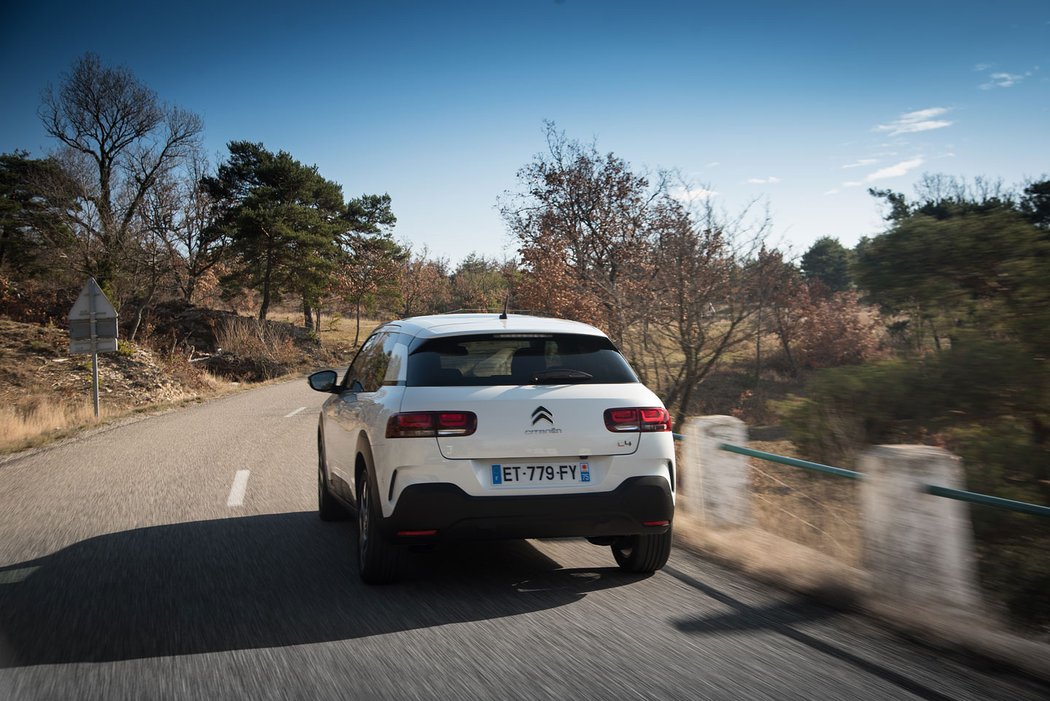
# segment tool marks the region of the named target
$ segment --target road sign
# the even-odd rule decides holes
[[[117,349],[117,340],[114,336],[104,338],[96,338],[93,344],[91,338],[87,338],[70,341],[70,354],[89,354],[103,352],[115,352]]]
[[[94,314],[98,318],[116,319],[118,315],[116,311],[97,283],[94,278],[89,278],[82,289],[69,315],[70,320],[89,318]]]
[[[91,277],[85,285],[69,314],[70,334],[70,353],[92,353],[117,351],[118,314],[95,280]]]
[[[98,366],[97,353],[102,352],[112,352],[117,350],[118,314],[93,277],[88,279],[69,314],[70,334],[70,354],[87,353],[92,354],[92,385],[95,417],[99,417]]]

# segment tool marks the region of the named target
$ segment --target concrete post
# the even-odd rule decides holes
[[[688,419],[683,430],[680,501],[686,512],[696,516],[708,527],[741,527],[751,525],[749,493],[749,462],[747,457],[718,449],[721,443],[727,443],[744,446],[747,442],[747,428],[744,422],[733,417],[716,415]]]
[[[976,614],[981,605],[977,582],[972,529],[966,503],[926,494],[923,490],[926,484],[965,489],[961,462],[958,457],[940,448],[917,445],[874,446],[861,455],[858,469],[865,474],[861,484],[863,528],[864,566],[870,571],[876,595],[918,604],[926,603],[967,609]]]

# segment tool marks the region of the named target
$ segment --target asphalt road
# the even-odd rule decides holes
[[[0,699],[307,699],[334,698],[459,699],[1047,699],[1045,686],[899,639],[871,621],[795,598],[677,550],[666,569],[650,577],[627,576],[616,570],[609,550],[578,541],[523,541],[463,546],[411,556],[401,584],[368,588],[357,580],[351,524],[324,524],[316,517],[314,432],[321,396],[299,382],[275,385],[117,426],[35,453],[0,461]]]

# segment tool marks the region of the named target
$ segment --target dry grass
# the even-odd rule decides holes
[[[326,348],[337,349],[349,349],[354,348],[355,330],[355,318],[336,318],[329,322],[323,321],[320,336],[321,342]],[[362,319],[358,343],[363,343],[376,327],[386,322],[372,319]]]
[[[216,331],[216,340],[219,347],[236,355],[247,358],[260,358],[281,365],[290,365],[296,362],[298,355],[292,335],[277,327],[260,322],[255,319],[243,317],[232,317],[222,320]]]
[[[861,564],[862,537],[857,482],[836,476],[819,474],[751,457],[751,507],[756,527],[829,555],[850,566],[857,567]],[[751,441],[749,448],[798,458],[790,441]]]
[[[326,313],[322,316],[321,329],[318,336],[324,349],[329,355],[333,364],[349,364],[359,345],[364,342],[374,329],[389,320],[369,319],[362,318],[358,343],[354,345],[356,320],[353,316],[342,316],[337,313]],[[273,320],[282,321],[297,325],[302,325],[303,319],[301,312],[281,308],[268,316]]]
[[[849,606],[865,593],[869,586],[867,573],[813,549],[757,528],[745,528],[721,530],[705,528],[687,514],[675,515],[675,537],[677,544],[726,565],[740,569],[761,580],[799,592],[820,597],[830,604],[843,607]]]
[[[250,387],[244,376],[233,382],[204,370],[204,363],[193,363],[183,354],[174,352],[166,342],[151,351],[148,343],[123,353],[104,354],[99,358],[102,399],[100,419],[95,420],[90,397],[90,362],[86,356],[69,356],[67,331],[63,328],[24,324],[0,318],[0,455],[34,447],[74,434],[82,429],[124,417],[134,413],[192,402]],[[220,329],[219,345],[263,366],[260,379],[275,378],[305,366],[347,362],[355,349],[348,347],[353,337],[353,320],[326,318],[327,328],[322,334],[326,345],[345,343],[347,347],[330,354],[331,361],[309,356],[314,351],[297,346],[292,330],[266,325],[249,318],[231,320]],[[380,322],[362,322],[362,338]],[[288,321],[302,321],[298,316],[288,313]]]
[[[35,446],[54,438],[97,422],[91,401],[68,401],[46,395],[33,395],[22,399],[17,404],[0,407],[0,452],[7,452]],[[103,417],[107,414],[105,407],[100,407]]]
[[[748,495],[752,526],[745,530],[768,533],[770,537],[792,542],[801,548],[834,560],[848,568],[861,567],[863,540],[858,483],[841,477],[816,473],[755,458],[749,458],[749,483]],[[746,445],[755,450],[792,457],[800,457],[789,440],[752,440]],[[690,497],[696,497],[687,484],[680,485],[688,508]],[[680,464],[682,459],[682,443],[677,443],[676,456]],[[771,558],[780,554],[769,552]]]
[[[70,356],[68,352],[68,334],[64,328],[41,326],[0,319],[0,455],[37,447],[80,431],[142,411],[177,405],[237,390],[244,385],[235,385],[214,376],[188,361],[183,355],[151,352],[148,347],[123,343],[121,352],[100,354],[99,373],[101,397],[100,418],[95,419],[91,401],[91,365],[89,355]]]

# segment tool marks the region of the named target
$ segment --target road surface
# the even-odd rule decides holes
[[[649,578],[619,573],[608,550],[579,541],[523,541],[458,546],[409,557],[401,584],[369,588],[357,580],[351,523],[322,524],[315,514],[315,432],[317,411],[323,398],[299,381],[269,386],[102,430],[56,446],[0,462],[0,699],[739,699],[1046,699],[1048,687],[901,640],[872,621],[814,605],[676,549],[667,568]]]

